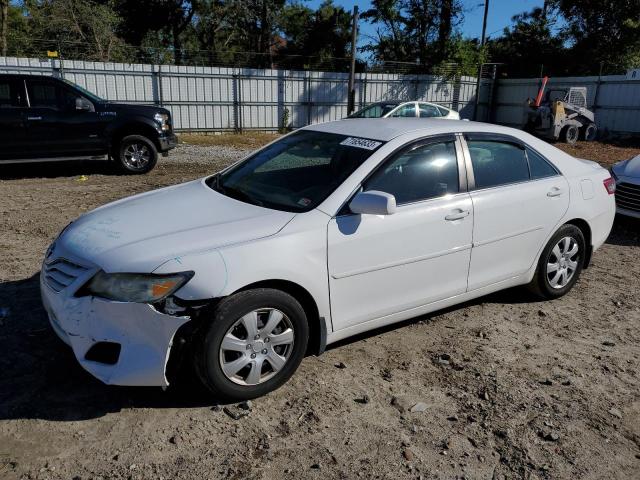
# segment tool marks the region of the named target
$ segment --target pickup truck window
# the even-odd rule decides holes
[[[29,101],[31,108],[44,108],[59,109],[58,93],[58,89],[54,83],[46,81],[38,81],[28,80],[27,85],[28,93],[29,97]]]
[[[0,108],[14,108],[20,106],[20,99],[14,82],[10,80],[2,80],[0,83]]]

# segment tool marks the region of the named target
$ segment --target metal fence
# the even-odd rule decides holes
[[[309,124],[339,119],[347,115],[348,73],[238,68],[131,64],[25,58],[0,57],[0,72],[51,75],[65,78],[108,100],[120,102],[162,105],[172,112],[175,128],[184,131],[228,131],[259,130],[272,131],[284,128],[296,128]],[[473,118],[476,105],[476,78],[465,76],[408,75],[377,73],[359,73],[356,77],[356,106],[361,107],[372,102],[389,99],[432,101],[459,111],[463,118]],[[490,101],[488,85],[492,82],[483,78],[478,113],[478,119],[486,119]]]
[[[640,134],[640,80],[629,80],[623,75],[613,75],[611,76],[569,77],[551,78],[546,86],[547,90],[555,88],[566,88],[572,86],[587,86],[587,107],[594,111],[598,128],[601,133],[620,134]],[[535,98],[539,88],[540,79],[504,79],[498,81],[495,89],[496,93],[492,107],[491,121],[521,128],[525,122],[526,102],[527,98]]]

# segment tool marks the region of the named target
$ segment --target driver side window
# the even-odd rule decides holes
[[[45,80],[28,80],[27,83],[29,102],[31,108],[47,108],[55,110],[59,110],[59,88],[52,82]]]
[[[399,154],[377,170],[364,186],[365,191],[374,190],[386,192],[394,195],[398,205],[416,202],[459,192],[459,181],[457,161],[455,146],[453,141],[444,141],[415,147]]]

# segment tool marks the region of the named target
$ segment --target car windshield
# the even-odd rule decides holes
[[[382,117],[398,106],[400,104],[397,102],[385,102],[381,103],[376,103],[368,106],[350,115],[349,118],[378,118]]]
[[[210,187],[225,195],[248,203],[284,211],[301,212],[313,209],[332,193],[340,184],[376,150],[384,143],[379,141],[330,133],[305,130],[291,134],[259,151],[242,162],[207,180]]]
[[[88,97],[91,101],[102,103],[106,101],[91,92],[80,86],[76,84],[65,79],[63,79],[64,82],[69,85],[75,89],[79,90],[82,94]]]

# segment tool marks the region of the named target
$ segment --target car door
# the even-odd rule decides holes
[[[474,212],[474,230],[469,277],[469,291],[503,281],[524,273],[532,266],[544,242],[556,227],[569,205],[569,184],[552,164],[531,148],[515,138],[482,134],[465,134],[468,157],[469,180]]]
[[[424,140],[406,147],[383,163],[362,185],[362,190],[377,190],[395,195],[397,211],[388,216],[350,214],[347,207],[328,223],[328,264],[333,326],[337,330],[434,302],[466,291],[472,234],[473,214],[470,197],[467,191],[462,152],[454,135]]]
[[[102,119],[96,114],[94,104],[83,96],[54,79],[45,77],[33,77],[26,80],[26,84],[29,103],[26,118],[27,136],[31,144],[32,156],[42,158],[106,154],[106,146],[104,138],[100,135]]]
[[[6,160],[17,159],[25,156],[25,149],[27,145],[25,124],[23,115],[25,110],[23,83],[19,77],[10,77],[0,77],[0,146],[0,160]]]

